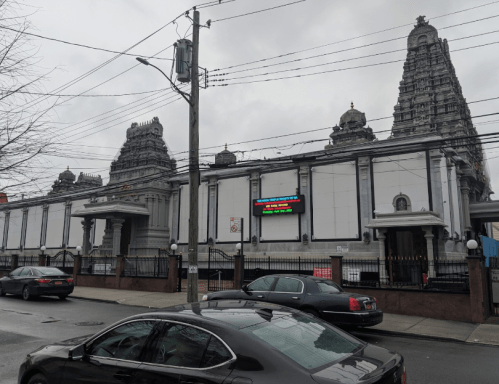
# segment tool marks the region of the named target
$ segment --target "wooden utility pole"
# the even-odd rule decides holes
[[[187,301],[190,303],[198,301],[198,210],[199,178],[199,89],[198,64],[200,19],[198,10],[194,10],[193,19],[193,39],[192,56],[191,79],[190,113],[189,130],[189,176],[190,196],[188,250],[188,270]]]

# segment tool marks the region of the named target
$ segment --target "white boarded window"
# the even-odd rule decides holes
[[[356,168],[355,164],[348,163],[343,163],[320,166],[315,166],[312,175],[313,233],[315,239],[349,239],[358,238],[359,229],[357,195]]]
[[[240,178],[223,179],[219,181],[218,188],[218,202],[217,225],[217,240],[220,242],[239,242],[241,238],[241,233],[231,233],[231,218],[243,218],[244,222],[244,232],[243,237],[245,241],[249,240],[250,232],[249,233],[250,219],[250,182],[244,177],[238,177]]]
[[[180,209],[179,234],[178,243],[188,243],[189,223],[190,191],[190,186],[187,184],[181,186],[179,195],[180,197]],[[205,242],[207,241],[208,199],[208,185],[204,184],[199,185],[198,208],[198,242]]]
[[[65,204],[63,203],[56,204],[50,205],[48,212],[47,228],[46,247],[49,248],[59,248],[62,246],[63,236],[64,219],[65,213]]]
[[[95,222],[95,233],[93,241],[93,246],[98,246],[102,245],[103,237],[105,233],[106,220],[104,219],[96,219]]]
[[[43,206],[35,206],[29,208],[28,214],[27,227],[26,237],[25,248],[40,248],[40,240],[42,223],[43,213]]]
[[[412,211],[418,211],[422,209],[429,210],[428,184],[425,152],[396,155],[375,158],[373,164],[373,169],[375,204],[375,209],[380,213],[394,213],[393,198],[401,193],[409,197]]]
[[[9,224],[8,240],[7,247],[9,249],[19,249],[20,245],[21,236],[22,222],[23,214],[21,209],[11,210]]]
[[[261,217],[261,233],[262,241],[291,240],[299,240],[299,214],[283,215],[267,216]],[[297,170],[290,170],[290,171],[267,173],[263,174],[261,181],[261,198],[283,197],[286,196],[296,195],[298,186],[298,179]]]
[[[71,217],[70,219],[69,238],[68,247],[74,247],[83,245],[83,226],[80,222],[84,219],[80,217]],[[73,201],[71,207],[71,212],[75,212],[80,209],[84,208],[84,204],[89,202],[86,200],[81,200],[77,201]]]

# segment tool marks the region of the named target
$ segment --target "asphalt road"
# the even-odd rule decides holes
[[[52,298],[41,298],[25,303],[21,298],[8,295],[0,298],[0,384],[16,384],[18,368],[26,354],[42,345],[70,338],[94,333],[118,320],[128,316],[148,311],[147,308],[89,301],[68,298],[65,302]],[[355,331],[356,336],[370,343],[400,352],[405,358],[409,384],[494,384],[499,383],[499,347],[494,347],[406,338],[371,335]],[[104,324],[89,326],[76,324],[86,322],[101,322]]]

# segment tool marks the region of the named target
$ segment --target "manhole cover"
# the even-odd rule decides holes
[[[102,322],[94,321],[90,321],[88,322],[83,322],[75,323],[75,325],[80,326],[93,326],[105,324]]]

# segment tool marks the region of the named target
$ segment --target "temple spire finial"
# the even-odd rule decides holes
[[[69,166],[67,166],[67,170],[69,171]]]
[[[350,108],[351,106],[351,109],[354,109],[354,104],[352,100],[351,104]]]
[[[227,150],[227,142],[225,145],[225,150]]]

